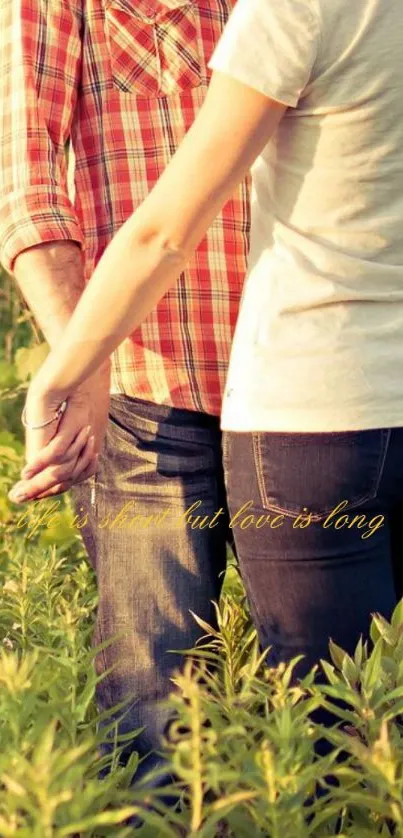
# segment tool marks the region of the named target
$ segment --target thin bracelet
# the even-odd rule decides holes
[[[27,428],[30,429],[38,429],[44,427],[53,422],[57,420],[65,412],[67,405],[67,399],[64,399],[60,405],[57,409],[54,417],[42,423],[35,425],[28,423],[26,419],[26,406],[25,404],[21,415],[22,424]]]

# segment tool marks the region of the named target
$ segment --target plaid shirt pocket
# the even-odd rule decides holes
[[[202,52],[199,46],[199,24],[196,0],[167,0],[163,3],[158,0],[106,0],[105,13],[106,41],[108,45],[113,81],[121,91],[148,97],[163,97],[197,87],[202,83]]]

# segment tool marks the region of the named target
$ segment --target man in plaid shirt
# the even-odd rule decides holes
[[[100,454],[95,477],[72,488],[88,553],[96,570],[100,596],[95,637],[97,644],[118,633],[120,638],[97,656],[97,671],[115,667],[98,688],[98,704],[103,711],[131,695],[135,700],[120,727],[121,733],[145,726],[145,731],[130,745],[144,755],[157,748],[170,719],[159,703],[172,689],[171,675],[183,658],[168,651],[192,647],[201,633],[190,611],[214,623],[213,601],[219,597],[229,532],[221,459],[220,408],[229,352],[245,272],[249,225],[248,188],[245,182],[215,221],[177,285],[164,298],[139,329],[120,345],[108,363],[80,387],[74,399],[97,406],[95,448]],[[51,347],[57,342],[95,266],[116,231],[146,197],[192,123],[205,95],[209,77],[207,65],[235,0],[1,0],[0,15],[0,262],[14,277]],[[137,777],[160,763],[156,752],[142,762]],[[64,150],[69,140],[68,166]],[[204,516],[215,524],[202,525]]]

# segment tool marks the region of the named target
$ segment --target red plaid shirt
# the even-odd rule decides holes
[[[204,98],[210,74],[206,67],[235,0],[87,0],[0,0],[0,261],[10,271],[17,253],[40,242],[64,239],[80,241],[85,253],[85,277],[87,281],[112,236],[150,191],[191,124]],[[248,187],[244,182],[212,226],[183,275],[139,329],[121,344],[113,355],[111,392],[122,392],[151,401],[218,415],[246,265],[249,225]],[[66,170],[65,145],[69,138],[71,150]]]

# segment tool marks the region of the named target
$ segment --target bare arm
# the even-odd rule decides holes
[[[179,276],[192,252],[204,235],[208,227],[271,136],[285,110],[285,106],[217,72],[213,77],[205,102],[195,123],[158,183],[141,206],[122,227],[105,252],[78,303],[57,346],[52,350],[31,386],[31,399],[28,407],[46,411],[68,395],[72,403],[80,384],[98,368],[126,336],[139,325]],[[24,492],[20,500],[41,496],[42,491],[54,492],[55,479],[48,480],[45,471],[30,477],[14,488]],[[77,432],[83,425],[80,414],[73,410],[67,410],[60,432],[53,438],[56,446],[58,441],[67,453],[71,440],[66,435],[64,422],[70,422]],[[37,459],[33,456],[35,472],[54,459],[53,441]],[[47,444],[43,439],[40,449]],[[74,470],[70,476],[74,482]]]
[[[105,252],[85,290],[57,349],[49,355],[41,371],[38,388],[63,398],[100,365],[104,360],[144,319],[179,276],[192,252],[201,240],[213,220],[274,132],[287,107],[221,73],[215,72],[206,99],[193,126],[158,182],[145,201],[121,228]]]
[[[0,261],[13,276],[51,348],[58,344],[84,289],[83,262],[81,248],[83,237],[78,217],[68,195],[65,146],[71,132],[80,81],[82,41],[81,28],[82,0],[0,0]],[[106,358],[102,384],[94,380],[90,387],[109,388],[109,362]],[[83,385],[77,397],[88,399]],[[31,440],[28,433],[27,448],[31,450]]]
[[[71,317],[85,286],[83,272],[83,259],[80,247],[74,242],[57,241],[36,246],[23,251],[17,257],[14,263],[14,275],[23,296],[50,346],[56,346]]]
[[[23,296],[34,316],[46,340],[51,348],[57,347],[63,333],[76,307],[85,287],[82,251],[77,243],[68,241],[56,241],[32,247],[20,253],[14,261],[14,276]],[[96,371],[103,374],[105,380],[110,380],[110,358],[108,357]]]

